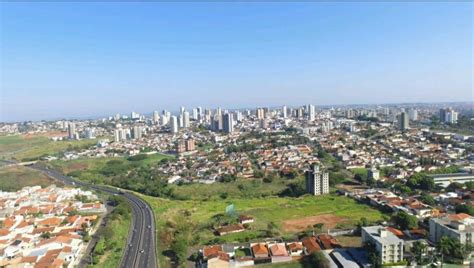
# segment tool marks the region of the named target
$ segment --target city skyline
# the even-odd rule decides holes
[[[95,3],[51,4],[2,3],[2,71],[0,121],[4,122],[61,118],[79,118],[100,116],[129,111],[151,112],[156,109],[184,106],[223,107],[253,107],[303,104],[328,105],[472,101],[472,9],[473,3],[436,3],[425,5],[418,3],[345,4],[339,3],[275,3],[268,5],[248,3],[214,3],[185,5],[164,3],[122,3],[111,5]]]

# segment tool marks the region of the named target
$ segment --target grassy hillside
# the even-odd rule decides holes
[[[46,187],[52,184],[61,185],[60,183],[35,170],[30,169],[26,167],[20,166],[4,166],[0,168],[0,190],[7,191],[16,191],[26,186],[32,186],[39,185],[43,187]]]
[[[87,148],[95,144],[98,141],[92,140],[84,140],[62,141],[52,141],[47,136],[39,135],[17,135],[13,136],[0,136],[0,158],[7,159],[15,159],[21,161],[35,160],[43,156],[52,155],[56,155],[71,149]]]

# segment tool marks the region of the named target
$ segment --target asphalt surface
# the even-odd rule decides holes
[[[131,205],[132,211],[132,222],[127,243],[121,262],[120,267],[127,268],[144,268],[157,267],[155,242],[155,226],[154,219],[151,207],[142,199],[130,193],[122,191],[118,189],[110,187],[98,185],[94,185],[83,182],[64,175],[57,171],[49,169],[39,165],[35,164],[27,167],[43,172],[54,179],[64,182],[66,184],[81,187],[88,187],[97,191],[100,191],[116,195],[123,195]],[[16,164],[12,161],[2,161],[8,164]]]

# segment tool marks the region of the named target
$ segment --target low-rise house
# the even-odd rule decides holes
[[[304,248],[302,243],[300,242],[292,242],[287,244],[288,251],[289,251],[291,256],[300,256],[304,254]]]
[[[342,247],[337,239],[332,236],[328,234],[320,234],[319,236],[318,234],[318,239],[317,239],[321,246],[325,249],[329,249],[338,248]]]
[[[267,258],[269,257],[269,253],[267,247],[264,243],[255,243],[257,244],[252,244],[251,247],[254,258]]]
[[[254,218],[249,216],[244,215],[240,215],[239,218],[239,222],[242,224],[247,224],[252,223],[254,222]]]
[[[305,249],[305,254],[309,255],[321,250],[321,248],[317,242],[315,237],[311,236],[309,237],[307,237],[303,238],[302,243]]]
[[[290,256],[284,243],[275,243],[277,244],[269,245],[272,261],[272,263],[281,262],[287,262],[292,260],[291,256]]]
[[[208,256],[207,265],[208,268],[226,268],[230,267],[230,259],[228,255],[226,253],[222,252],[219,252],[216,254]]]
[[[232,233],[236,233],[240,232],[245,231],[245,229],[242,224],[236,224],[234,225],[223,226],[221,227],[216,229],[217,234],[221,236],[224,235]]]

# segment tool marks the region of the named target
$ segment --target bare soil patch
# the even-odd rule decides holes
[[[349,221],[349,219],[343,217],[337,216],[330,214],[321,214],[323,215],[312,216],[296,219],[283,221],[283,230],[286,232],[298,232],[303,231],[308,229],[308,226],[312,226],[318,223],[324,223],[324,229],[330,228],[334,228],[337,224],[342,223]]]

